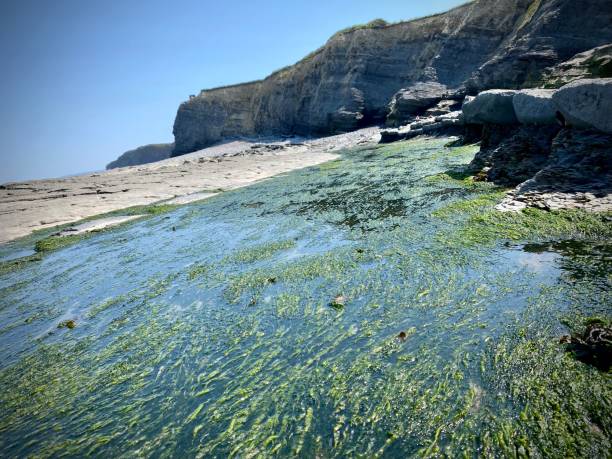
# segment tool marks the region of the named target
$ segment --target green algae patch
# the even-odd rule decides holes
[[[202,277],[209,273],[211,269],[211,267],[207,265],[203,264],[198,264],[193,266],[188,270],[187,275],[189,280],[194,280],[200,277]]]
[[[2,275],[23,269],[25,267],[29,266],[34,263],[38,262],[42,260],[42,256],[39,254],[34,254],[24,257],[18,258],[13,260],[5,261],[0,262],[0,275]]]
[[[35,244],[35,251],[40,253],[49,252],[73,245],[91,237],[97,233],[103,232],[103,230],[99,230],[95,231],[87,232],[79,234],[62,236],[54,235],[38,240]]]
[[[448,241],[469,244],[492,244],[497,241],[546,240],[562,239],[591,240],[606,240],[612,236],[612,212],[594,213],[581,210],[562,210],[552,211],[530,208],[517,212],[502,212],[495,210],[494,206],[500,202],[504,195],[504,191],[493,191],[479,194],[472,198],[451,203],[432,212],[432,216],[447,221],[457,221],[461,223],[454,227],[452,235],[445,232],[437,236]]]
[[[462,231],[466,239],[475,242],[489,242],[496,239],[525,240],[552,239],[558,238],[573,239],[605,240],[612,236],[611,213],[595,213],[578,210],[549,211],[529,208],[515,214],[505,212],[489,211],[479,215],[471,215],[466,226]]]
[[[324,163],[318,166],[320,171],[327,171],[337,169],[341,167],[342,165],[342,161],[338,160],[333,160]]]
[[[300,457],[606,457],[612,444],[610,374],[573,357],[559,341],[564,334],[583,333],[587,325],[610,321],[611,293],[609,227],[605,216],[535,212],[503,215],[493,209],[504,193],[490,184],[473,183],[462,172],[474,151],[448,148],[448,139],[418,140],[345,151],[330,169],[313,166],[233,191],[145,224],[106,234],[101,244],[75,243],[70,251],[49,254],[43,263],[26,263],[0,284],[0,407],[0,449],[11,456],[35,456]],[[73,330],[57,330],[57,324],[68,317],[78,322]],[[345,306],[338,311],[329,305],[335,300]]]
[[[36,252],[42,253],[53,251],[73,245],[79,242],[92,237],[96,234],[110,231],[125,226],[135,221],[129,220],[124,222],[104,228],[87,231],[77,234],[72,234],[62,235],[54,233],[36,241],[34,247]],[[151,217],[161,215],[172,211],[179,207],[178,205],[164,204],[152,204],[154,205],[136,206],[91,217],[81,220],[77,222],[55,228],[61,230],[87,222],[90,222],[102,219],[106,217],[121,216],[147,216]]]
[[[180,207],[180,205],[174,204],[162,204],[155,204],[139,206],[135,206],[104,214],[104,216],[119,215],[147,215],[154,216],[164,214],[172,211]],[[100,219],[100,216],[95,217]]]
[[[265,259],[270,257],[281,251],[287,250],[293,248],[296,244],[295,240],[291,239],[287,240],[265,243],[251,248],[237,251],[226,260],[233,263],[249,263]]]
[[[424,181],[434,184],[445,184],[463,187],[462,188],[485,191],[495,189],[495,185],[487,182],[475,180],[475,178],[471,173],[462,171],[446,171],[446,172],[426,177]]]

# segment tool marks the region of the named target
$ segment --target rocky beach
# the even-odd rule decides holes
[[[5,184],[0,187],[0,244],[29,234],[33,231],[76,222],[83,219],[131,207],[155,204],[182,204],[212,196],[217,193],[248,185],[275,175],[333,160],[342,149],[377,142],[379,137],[376,127],[316,140],[300,139],[272,141],[231,141],[218,146],[208,148],[177,158],[168,159],[144,165],[121,168],[98,173],[65,178]]]
[[[612,446],[612,3],[599,0],[474,0],[444,13],[392,24],[380,19],[339,31],[309,56],[258,81],[203,90],[179,104],[173,126],[174,143],[146,145],[123,153],[102,172],[71,177],[2,184],[0,194],[0,457],[378,457],[605,458]]]

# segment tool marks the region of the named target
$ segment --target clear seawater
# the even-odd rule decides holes
[[[346,151],[338,161],[294,172],[95,235],[0,276],[0,456],[5,457],[263,457],[558,456],[610,457],[612,391],[610,375],[572,358],[557,342],[583,316],[610,316],[610,244],[605,241],[536,238],[500,239],[484,244],[467,243],[457,236],[466,223],[460,212],[441,219],[439,209],[492,192],[492,185],[473,185],[438,174],[458,170],[474,156],[475,148],[446,148],[447,138]],[[27,253],[31,240],[3,246],[0,257],[7,260]],[[343,309],[329,306],[337,295],[346,297]],[[76,328],[57,327],[64,320],[75,320]]]

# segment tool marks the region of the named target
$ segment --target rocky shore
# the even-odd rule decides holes
[[[255,139],[229,142],[182,156],[144,165],[114,169],[99,173],[56,179],[49,179],[0,185],[0,243],[28,235],[32,231],[78,221],[89,217],[130,207],[158,203],[185,204],[194,200],[204,199],[220,192],[248,185],[281,173],[322,163],[336,158],[339,150],[363,144],[379,142],[378,128],[369,128],[354,132],[320,139]]]
[[[610,78],[612,74],[612,3],[593,0],[476,0],[442,14],[390,25],[381,20],[338,32],[321,48],[294,65],[280,70],[264,80],[201,91],[179,106],[174,124],[175,146],[172,154],[176,156],[239,135],[300,134],[328,135],[370,125],[387,126],[381,132],[381,141],[387,143],[420,136],[457,135],[466,143],[481,142],[482,149],[471,166],[478,179],[516,188],[499,208],[506,211],[532,206],[548,209],[575,208],[605,210],[610,208],[609,192],[610,108]]]
[[[499,211],[520,210],[528,206],[551,210],[578,208],[593,211],[612,211],[612,171],[610,167],[612,150],[612,84],[611,78],[577,79],[557,89],[532,89],[518,90],[498,89],[483,91],[474,97],[465,96],[460,109],[439,115],[433,115],[442,107],[457,103],[456,99],[445,99],[437,102],[422,91],[404,91],[405,97],[430,102],[422,105],[420,111],[406,114],[404,119],[413,119],[403,126],[383,130],[380,137],[383,143],[408,139],[422,135],[461,135],[465,143],[480,142],[481,148],[469,167],[476,180],[493,182],[500,185],[516,187],[498,207]],[[411,102],[408,106],[418,106],[418,102]]]
[[[610,209],[610,147],[612,143],[612,3],[590,0],[476,0],[444,13],[411,21],[389,24],[380,20],[338,32],[324,46],[292,66],[277,71],[264,80],[202,91],[179,106],[174,124],[174,144],[147,145],[125,153],[108,165],[110,172],[0,186],[0,242],[23,236],[34,230],[67,223],[122,208],[170,200],[183,203],[301,167],[320,163],[334,157],[334,151],[372,141],[391,142],[420,136],[457,135],[467,144],[480,142],[481,148],[469,169],[476,178],[515,188],[498,209],[515,211],[530,205],[546,209],[579,208],[596,211]],[[317,140],[303,139],[334,134]]]

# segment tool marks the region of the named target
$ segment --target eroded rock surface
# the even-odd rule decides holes
[[[552,97],[555,91],[548,89],[528,89],[519,91],[512,99],[515,115],[519,124],[534,125],[548,125],[557,124],[559,121],[556,115],[556,108],[553,102]]]
[[[473,92],[496,88],[522,88],[539,86],[546,69],[571,58],[577,54],[611,42],[612,30],[612,2],[605,0],[531,0],[528,4],[523,14],[503,43],[466,84],[469,90]]]
[[[557,126],[505,126],[487,125],[484,131],[480,150],[472,162],[471,167],[473,171],[479,171],[486,167],[486,179],[497,184],[507,186],[515,186],[530,179],[548,163],[553,140],[561,128]]]
[[[604,79],[591,79],[574,81],[557,90],[552,97],[556,107],[562,114],[567,124],[574,127],[596,129],[608,133],[612,133],[612,78]]]
[[[521,184],[497,207],[501,210],[519,210],[528,206],[551,210],[577,208],[593,211],[612,211],[612,152],[609,148],[612,144],[612,135],[590,130],[563,129],[553,140],[550,153],[541,169],[533,177]]]
[[[419,117],[412,122],[398,128],[387,128],[380,131],[381,136],[380,143],[388,143],[396,141],[410,139],[422,135],[428,135],[432,136],[443,135],[461,135],[464,129],[462,115],[462,111],[454,111],[446,114],[437,116]]]
[[[608,44],[577,54],[570,59],[554,66],[544,72],[543,79],[538,85],[548,88],[559,88],[564,85],[574,81],[582,79],[601,78],[612,78],[612,44]]]
[[[518,124],[513,105],[513,99],[517,91],[513,90],[507,90],[496,89],[481,92],[474,98],[466,99],[462,107],[465,124],[498,124],[505,125]]]
[[[390,126],[399,126],[405,123],[415,115],[421,113],[427,109],[430,108],[443,99],[447,92],[447,86],[434,82],[419,82],[407,88],[401,90],[393,96],[390,106],[390,112],[387,118],[387,124]]]

